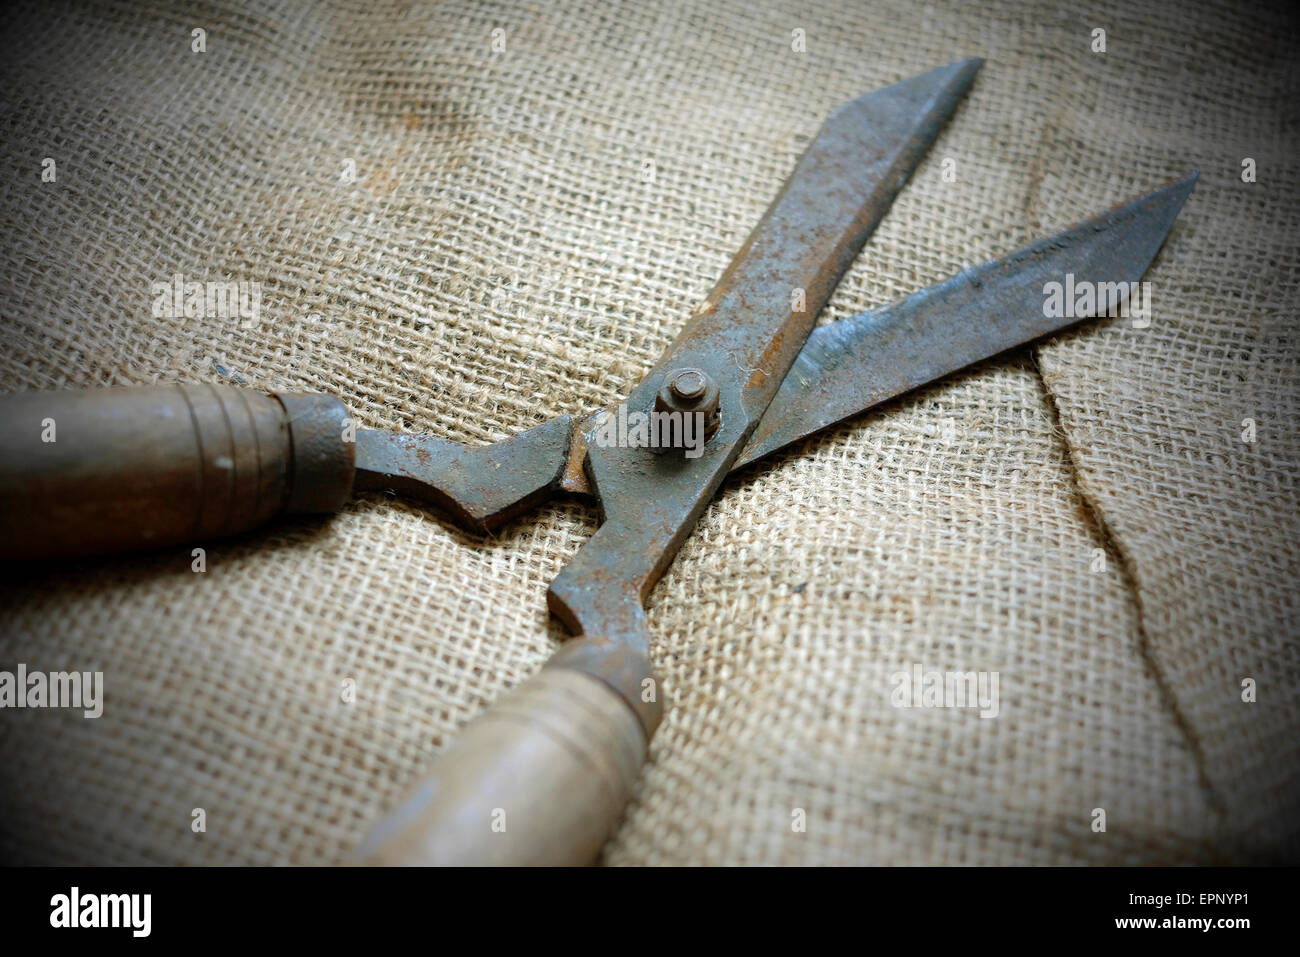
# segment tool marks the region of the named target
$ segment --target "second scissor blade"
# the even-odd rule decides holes
[[[1151,263],[1192,190],[1198,174],[1193,174],[1003,258],[978,266],[892,305],[818,327],[810,336],[735,465],[736,469],[821,429],[969,365],[1106,312],[1111,294],[1127,296]]]

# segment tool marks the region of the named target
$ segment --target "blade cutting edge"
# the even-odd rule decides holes
[[[592,441],[586,447],[585,476],[600,502],[604,523],[553,581],[547,597],[552,612],[573,632],[644,650],[649,643],[642,601],[670,563],[749,438],[810,333],[818,311],[972,83],[983,61],[966,59],[845,103],[826,119],[779,192],[708,297],[654,367],[626,397],[627,409],[650,409],[671,370],[698,369],[717,386],[721,409],[720,426],[697,459],[661,454],[638,445]]]
[[[1116,290],[1131,291],[1155,257],[1200,175],[1194,173],[998,260],[982,264],[894,304],[818,327],[810,336],[733,468],[740,468],[814,432],[986,358],[1095,317],[1097,312],[1074,313],[1074,297],[1062,297],[1063,315],[1047,316],[1048,284],[1093,292],[1094,302]]]

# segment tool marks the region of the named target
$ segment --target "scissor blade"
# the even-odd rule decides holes
[[[553,583],[548,595],[552,610],[574,631],[637,644],[647,639],[641,602],[672,559],[743,448],[807,338],[819,310],[971,84],[982,61],[973,60],[949,65],[844,104],[829,116],[768,209],[705,302],[656,365],[628,396],[626,407],[639,413],[650,408],[670,369],[700,369],[715,382],[720,398],[720,427],[697,458],[655,454],[651,449],[607,444],[594,435],[586,436],[586,474],[600,501],[606,521]]]
[[[716,380],[722,395],[724,427],[734,434],[752,428],[778,389],[779,384],[802,347],[827,299],[972,83],[983,61],[969,60],[942,67],[843,104],[830,114],[780,191],[707,298],[633,395],[652,398],[664,370],[686,366],[702,369]],[[727,447],[726,436],[710,442],[718,452]]]
[[[811,334],[734,468],[742,467],[796,440],[973,363],[1107,312],[1110,292],[1129,292],[1150,265],[1199,176],[1195,173],[1001,259],[980,265],[894,304],[821,326]],[[1088,290],[1097,308],[1088,308]]]

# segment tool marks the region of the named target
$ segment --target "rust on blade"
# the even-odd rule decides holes
[[[998,260],[975,267],[893,305],[819,327],[810,337],[734,467],[739,468],[816,431],[971,364],[1098,315],[1105,310],[1068,310],[1059,316],[1044,315],[1045,287],[1052,283],[1109,292],[1131,289],[1150,265],[1197,180],[1196,172]]]
[[[357,431],[355,487],[359,490],[392,490],[437,506],[462,527],[477,531],[491,530],[548,495],[559,485],[570,444],[571,419],[565,415],[505,440],[485,446],[471,447],[427,435],[406,435],[370,430]]]
[[[698,458],[655,454],[651,449],[618,447],[584,438],[586,479],[598,496],[605,519],[601,527],[553,583],[547,597],[552,611],[573,632],[645,649],[648,641],[642,604],[744,446],[804,344],[820,309],[972,82],[981,61],[963,61],[844,104],[830,115],[779,193],[704,303],[654,368],[628,396],[626,409],[647,413],[669,372],[686,368],[700,370],[718,385],[721,425]],[[575,449],[562,484],[577,490]]]
[[[799,439],[976,362],[1096,317],[1097,311],[1050,318],[1043,315],[1043,284],[1071,276],[1076,285],[1131,284],[1144,275],[1198,179],[1196,172],[1000,259],[980,265],[887,307],[852,316],[813,331],[731,470],[735,471]],[[593,492],[584,467],[590,437],[615,410],[602,407],[575,418],[570,428],[567,417],[478,451],[432,437],[359,433],[358,488],[401,488],[443,506],[464,528],[493,528],[550,489],[588,497]]]
[[[587,478],[584,466],[588,447],[588,435],[601,424],[606,416],[614,414],[614,409],[598,409],[579,417],[573,429],[567,456],[558,488],[568,493],[584,497],[592,495],[592,490]]]

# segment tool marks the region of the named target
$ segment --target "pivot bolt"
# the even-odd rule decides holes
[[[704,437],[706,441],[716,433],[720,424],[719,405],[719,389],[712,379],[703,371],[697,368],[683,368],[668,371],[657,394],[654,408],[656,413],[679,413],[684,417],[690,415],[701,415],[703,420]]]
[[[699,370],[691,369],[677,370],[668,377],[668,383],[670,391],[675,398],[684,402],[692,404],[697,402],[704,397],[708,384],[707,376]]]

